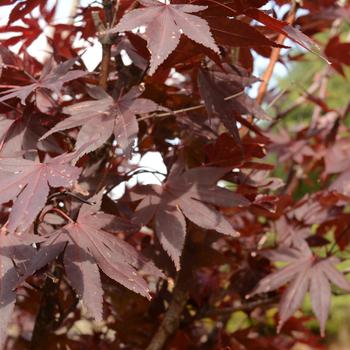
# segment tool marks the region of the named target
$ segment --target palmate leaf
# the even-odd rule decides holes
[[[14,119],[10,119],[0,116],[0,152],[1,156],[10,156],[15,153],[19,153],[25,150],[31,151],[36,148],[41,151],[59,154],[64,152],[57,141],[53,136],[41,141],[38,141],[41,136],[46,132],[46,128],[41,125],[40,120],[36,115],[28,114],[30,115],[22,115],[21,117]]]
[[[336,265],[339,261],[334,257],[322,259],[315,256],[305,243],[301,249],[283,247],[277,250],[267,251],[264,255],[273,261],[281,261],[288,262],[287,266],[267,276],[261,280],[255,290],[248,297],[261,293],[265,293],[279,288],[288,283],[288,287],[282,296],[279,307],[280,323],[279,321],[278,332],[282,328],[285,322],[295,313],[302,303],[306,293],[310,291],[310,297],[313,310],[320,323],[321,334],[324,335],[326,322],[328,317],[330,305],[331,293],[330,283],[333,283],[345,291],[350,292],[350,284],[341,272],[337,271]]]
[[[66,273],[69,281],[93,317],[97,320],[102,320],[103,291],[98,267],[109,277],[124,286],[144,296],[150,298],[148,286],[146,282],[136,270],[141,270],[145,273],[158,277],[163,275],[151,262],[146,260],[129,244],[112,234],[101,229],[109,223],[114,222],[114,230],[119,226],[115,223],[116,217],[102,212],[98,212],[103,192],[101,191],[98,195],[91,198],[91,202],[95,202],[94,207],[86,204],[81,207],[77,220],[69,223],[56,231],[44,242],[36,255],[31,261],[26,273],[20,282],[52,261],[63,252],[63,261]]]
[[[2,116],[0,116],[0,144],[2,145],[7,137],[8,134],[11,127],[14,123],[15,121],[11,119],[6,118]]]
[[[25,101],[28,96],[37,89],[47,89],[57,94],[59,94],[62,88],[63,84],[72,80],[85,76],[85,75],[89,73],[81,70],[74,70],[70,71],[77,59],[71,59],[56,66],[50,60],[44,67],[41,76],[38,80],[33,79],[33,83],[28,85],[15,87],[8,90],[0,93],[0,102],[16,97],[20,99],[22,104],[25,104]]]
[[[17,229],[22,231],[29,227],[45,204],[49,191],[49,186],[54,187],[71,187],[80,175],[81,169],[68,164],[76,157],[75,153],[61,155],[51,159],[44,163],[42,163],[21,158],[14,158],[8,157],[0,158],[0,204],[13,200],[13,206],[10,214],[7,228],[11,233]]]
[[[248,8],[244,10],[244,14],[250,17],[263,24],[270,29],[287,36],[289,38],[307,50],[317,55],[329,63],[327,59],[322,53],[319,47],[313,40],[303,33],[286,22],[278,20],[267,14],[263,11],[255,8]]]
[[[258,80],[253,77],[249,77],[246,72],[235,67],[224,65],[225,72],[217,70],[210,71],[201,69],[198,74],[198,84],[200,93],[204,101],[208,116],[213,119],[216,116],[222,120],[222,122],[238,144],[240,143],[240,138],[237,123],[237,121],[251,129],[253,127],[240,115],[252,115],[260,119],[270,119],[257,102],[244,93],[244,89]],[[229,98],[235,95],[238,95],[234,98]]]
[[[237,20],[233,18],[226,18],[222,16],[211,16],[211,13],[209,9],[206,19],[210,27],[214,37],[216,41],[219,45],[235,47],[274,47],[278,46],[278,45],[266,37],[260,32],[253,27],[241,21]]]
[[[348,196],[350,192],[350,168],[349,153],[350,155],[349,138],[344,138],[339,140],[333,145],[326,150],[324,158],[325,165],[325,169],[324,171],[325,175],[340,174],[333,182],[330,186],[330,190],[335,190]]]
[[[10,3],[14,5],[15,5],[10,14],[8,20],[7,24],[9,24],[21,19],[22,18],[28,14],[41,4],[42,6],[42,2],[39,0],[31,0],[29,1],[24,2],[14,1],[8,1],[10,2],[4,1],[5,5]]]
[[[28,262],[35,253],[34,248],[25,241],[26,235],[21,236],[14,234],[6,234],[4,229],[0,229],[0,315],[1,319],[0,330],[0,348],[2,348],[5,342],[7,333],[7,328],[13,314],[16,297],[15,289],[18,283],[20,274],[24,272],[24,267],[23,262]]]
[[[133,143],[137,136],[138,130],[138,124],[136,118],[136,114],[141,113],[146,113],[158,110],[163,108],[152,101],[144,98],[138,98],[143,93],[136,86],[126,94],[115,101],[112,97],[105,93],[103,98],[98,100],[79,103],[63,109],[63,112],[72,116],[60,122],[40,138],[43,139],[56,132],[80,126],[82,126],[79,132],[76,143],[76,148],[78,149],[85,144],[89,144],[84,153],[91,152],[104,144],[112,134],[114,135],[120,146],[128,156],[130,156]]]
[[[154,74],[157,69],[175,49],[179,43],[180,39],[182,33],[192,40],[209,48],[219,54],[220,52],[212,37],[208,23],[203,19],[198,16],[190,14],[205,10],[208,6],[186,5],[179,5],[165,4],[155,0],[138,0],[145,8],[136,9],[124,15],[118,25],[110,31],[111,33],[116,32],[130,31],[141,26],[146,26],[146,30],[145,35],[147,40],[148,48],[151,53],[150,71],[150,75]]]
[[[284,35],[309,51],[319,56],[327,61],[327,60],[316,43],[312,39],[296,28],[291,25],[287,22],[279,20],[270,15],[263,10],[258,8],[269,2],[263,0],[251,1],[217,1],[203,0],[200,4],[210,4],[212,13],[217,13],[218,10],[221,16],[225,14],[230,17],[234,16],[245,15],[264,25],[270,30],[277,32]],[[249,41],[254,41],[254,39],[250,39]],[[268,46],[274,46],[272,43]]]
[[[216,168],[212,167],[194,168],[185,172],[180,163],[176,163],[173,167],[165,184],[161,186],[154,185],[137,188],[133,192],[134,199],[142,199],[136,209],[135,216],[133,222],[145,225],[154,217],[155,221],[155,230],[158,238],[162,246],[172,259],[177,269],[180,269],[180,258],[184,243],[186,234],[186,224],[185,217],[204,229],[213,230],[224,234],[235,235],[236,233],[231,225],[218,210],[215,209],[213,205],[225,207],[231,207],[250,204],[245,197],[220,187],[216,186],[217,182],[230,170],[226,168]]]

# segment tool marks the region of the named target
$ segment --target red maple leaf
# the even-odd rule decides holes
[[[52,261],[63,252],[63,261],[66,273],[69,281],[93,317],[97,320],[102,320],[103,291],[98,267],[109,277],[124,286],[146,297],[150,298],[148,286],[145,280],[136,271],[141,270],[145,273],[159,277],[163,274],[150,262],[143,257],[130,245],[116,236],[101,229],[113,223],[114,230],[118,231],[117,217],[99,211],[103,190],[97,195],[91,198],[94,205],[83,204],[76,221],[72,220],[67,224],[50,235],[41,247],[28,266],[26,274],[21,278],[20,283],[25,279]],[[124,223],[119,227],[124,228]]]
[[[231,235],[235,235],[236,233],[231,225],[218,210],[211,205],[230,207],[249,204],[249,200],[238,194],[217,186],[217,182],[230,170],[226,168],[219,168],[211,167],[195,168],[185,171],[179,162],[173,166],[166,182],[162,186],[154,185],[140,187],[134,190],[134,198],[137,199],[143,198],[136,209],[135,216],[133,221],[140,224],[146,224],[155,216],[155,228],[158,239],[165,250],[173,260],[177,269],[180,269],[180,257],[184,243],[186,234],[186,224],[185,217],[200,227],[210,230],[215,230],[221,233]]]
[[[124,15],[118,25],[109,32],[115,32],[130,31],[138,27],[143,26],[147,26],[145,34],[148,44],[148,48],[151,53],[150,72],[151,76],[157,69],[175,49],[179,43],[182,33],[194,41],[207,47],[219,54],[220,52],[212,37],[208,23],[203,19],[197,16],[190,14],[205,10],[207,6],[190,5],[182,4],[180,5],[166,4],[153,0],[140,0],[139,2],[146,8],[136,9]]]
[[[45,204],[49,191],[49,185],[52,187],[71,187],[80,175],[81,169],[68,164],[76,157],[76,153],[62,154],[43,163],[21,158],[0,158],[0,203],[4,203],[13,200],[14,202],[11,210],[7,227],[11,233],[17,229],[23,230],[29,227]]]
[[[138,126],[136,114],[141,113],[147,113],[158,110],[163,108],[152,101],[144,98],[137,98],[143,93],[136,86],[126,94],[115,101],[109,94],[103,93],[103,98],[93,101],[82,102],[63,109],[63,112],[72,116],[60,122],[46,133],[41,139],[43,139],[56,132],[80,126],[82,126],[79,132],[76,143],[76,148],[78,149],[85,144],[89,144],[85,150],[85,154],[96,149],[105,143],[111,135],[114,135],[120,146],[126,154],[130,156],[133,143],[137,136],[138,130]]]
[[[0,347],[3,347],[5,341],[7,336],[7,327],[13,314],[16,300],[16,293],[15,289],[19,281],[19,276],[25,272],[25,263],[31,259],[35,253],[34,249],[28,242],[32,237],[26,234],[17,235],[15,234],[7,234],[3,228],[0,231],[0,290],[0,314],[1,318],[0,331]]]
[[[245,88],[258,80],[256,78],[247,76],[247,72],[224,64],[226,71],[213,70],[212,72],[202,69],[198,72],[198,80],[199,90],[204,102],[209,117],[213,118],[216,116],[221,119],[223,124],[232,135],[237,143],[240,143],[240,138],[237,126],[237,121],[249,128],[254,128],[254,126],[250,125],[240,114],[252,115],[260,119],[270,119],[257,102],[244,93]]]
[[[324,336],[325,327],[329,312],[331,296],[331,289],[330,284],[333,283],[344,290],[350,292],[350,284],[341,272],[338,271],[335,265],[339,262],[335,257],[321,259],[314,255],[305,243],[299,249],[283,247],[277,250],[267,251],[264,255],[273,261],[283,261],[288,263],[288,265],[267,276],[261,280],[255,290],[247,297],[260,293],[265,293],[279,288],[288,283],[290,284],[282,296],[279,308],[279,312],[280,320],[278,330],[279,331],[287,320],[297,311],[303,301],[305,295],[309,289],[312,308],[320,323],[321,333]]]
[[[40,5],[43,6],[43,4],[40,0],[36,0],[22,1],[10,0],[8,1],[4,1],[4,5],[8,5],[10,4],[15,5],[11,11],[11,12],[8,19],[7,25],[21,19],[31,12],[37,7]]]
[[[53,136],[42,141],[38,141],[41,136],[46,132],[46,128],[41,125],[41,120],[36,114],[23,114],[14,119],[11,119],[0,116],[0,154],[3,156],[10,156],[16,153],[20,153],[24,150],[32,150],[36,148],[42,151],[55,153],[59,154],[63,152],[63,151],[56,140]]]
[[[33,83],[28,85],[15,87],[0,93],[3,96],[0,96],[0,102],[16,97],[20,99],[22,104],[25,104],[25,101],[30,94],[38,89],[39,93],[41,91],[45,93],[45,89],[50,90],[59,95],[62,88],[63,84],[72,80],[77,79],[88,74],[88,72],[80,70],[74,70],[70,71],[77,59],[75,58],[67,61],[63,63],[55,66],[51,60],[45,65],[42,71],[40,78],[37,80],[32,77]]]

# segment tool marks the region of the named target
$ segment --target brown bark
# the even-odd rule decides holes
[[[47,277],[43,288],[39,311],[35,323],[30,346],[30,350],[49,349],[49,335],[56,329],[59,318],[55,317],[59,314],[58,299],[59,289],[61,280],[63,273],[63,268],[57,264],[54,264],[51,275]]]
[[[167,311],[166,312],[163,319],[156,332],[153,336],[146,350],[159,350],[163,349],[167,342],[179,327],[182,314],[189,298],[189,286],[191,281],[193,261],[190,261],[190,247],[187,243],[184,249],[182,258],[181,269],[178,273],[173,291],[172,299]]]
[[[100,87],[106,90],[108,85],[109,67],[111,56],[111,45],[109,44],[103,44],[102,46],[103,54],[100,73],[99,82]]]
[[[100,87],[107,91],[108,83],[109,70],[111,55],[111,43],[107,42],[108,43],[102,43],[102,58],[99,82]],[[114,0],[103,0],[103,4],[106,21],[105,28],[109,28],[113,25],[114,9]]]

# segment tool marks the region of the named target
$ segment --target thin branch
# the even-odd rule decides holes
[[[285,88],[281,90],[272,100],[268,105],[266,108],[267,110],[274,106],[280,99],[280,98],[284,96],[288,89],[289,88]]]
[[[42,220],[45,216],[47,213],[51,212],[55,212],[65,219],[70,223],[74,223],[74,220],[61,210],[58,208],[51,208],[45,212],[40,216],[40,220]]]
[[[148,115],[137,119],[140,121],[148,119],[155,117],[159,118],[164,117],[175,115],[200,109],[205,108],[205,104],[201,104],[195,106],[184,108],[178,110],[174,110],[174,111],[157,114]],[[225,98],[223,99],[226,101],[233,99],[242,95],[246,92],[243,91],[241,91],[237,93],[232,95]]]
[[[273,47],[271,53],[269,63],[263,75],[261,85],[259,86],[257,98],[256,99],[257,103],[261,104],[262,103],[268,88],[269,83],[272,77],[275,66],[280,56],[281,47]],[[286,20],[287,23],[291,24],[294,22],[296,14],[296,2],[297,1],[293,0],[291,7]],[[286,35],[282,34],[279,34],[276,41],[277,45],[283,45],[285,38],[286,40]],[[241,138],[248,132],[248,127],[242,127],[240,131]],[[253,121],[253,117],[251,114],[248,119],[251,124]]]
[[[263,100],[267,91],[268,86],[273,74],[274,69],[277,62],[280,56],[281,47],[274,47],[271,53],[269,63],[266,69],[262,78],[262,82],[260,86],[259,85],[258,95],[256,99],[259,104],[262,103]],[[296,14],[296,3],[294,0],[286,20],[287,24],[292,24],[294,22]],[[285,34],[280,34],[275,42],[279,45],[283,45],[286,38]]]
[[[25,281],[25,285],[27,285],[34,289],[34,290],[42,292],[40,291],[42,291],[42,287],[35,285],[33,282],[29,281]]]
[[[22,111],[18,108],[11,105],[4,101],[0,102],[0,103],[14,110],[20,114],[22,114]]]
[[[316,75],[313,82],[306,90],[301,87],[302,89],[301,96],[298,97],[292,105],[288,107],[283,111],[277,114],[276,118],[274,118],[273,122],[269,125],[268,130],[268,131],[272,129],[278,122],[286,117],[293,111],[300,106],[307,100],[307,96],[314,94],[319,88],[320,82],[320,80],[315,78],[319,75]],[[297,84],[297,82],[293,82],[293,84]]]
[[[103,55],[103,59],[102,57],[100,76],[99,83],[100,87],[104,89],[105,91],[107,88],[107,84],[109,73],[109,65],[111,57],[111,45],[109,44],[104,44],[102,45]]]
[[[291,196],[297,188],[302,178],[297,170],[293,166],[288,176],[288,178],[286,184],[281,190],[281,194],[286,194]],[[308,163],[303,171],[302,175],[309,174],[317,162],[317,160],[313,160],[309,163]]]
[[[48,197],[48,201],[52,200],[53,199],[62,195],[63,196],[69,196],[85,204],[94,205],[95,203],[89,201],[72,192],[68,191],[63,191],[59,192],[56,192],[52,194]]]
[[[2,84],[0,84],[0,88],[13,89],[19,88],[18,87],[18,85]],[[0,93],[0,95],[4,95],[8,92],[6,91],[4,91]]]
[[[277,303],[279,301],[279,297],[277,296],[276,296],[268,298],[249,302],[240,303],[231,307],[219,308],[210,309],[202,313],[199,313],[197,317],[195,318],[200,318],[220,316],[227,316],[235,312],[240,311],[250,311],[260,306],[272,305]]]
[[[328,84],[330,76],[331,71],[330,67],[327,66],[321,73],[320,80],[320,84],[318,96],[319,99],[322,100],[326,99],[327,93]],[[313,111],[313,112],[309,129],[309,134],[312,134],[316,127],[323,110],[321,106],[317,105],[316,105]]]
[[[168,175],[166,174],[154,169],[149,167],[143,166],[142,166],[139,168],[131,170],[128,172],[126,173],[130,176],[132,176],[144,173],[151,173],[161,175],[165,177]]]

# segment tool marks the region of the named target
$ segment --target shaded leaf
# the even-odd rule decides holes
[[[33,83],[29,85],[15,87],[8,90],[0,93],[3,96],[0,96],[0,102],[16,97],[20,99],[22,104],[25,104],[25,101],[28,96],[37,89],[47,89],[59,95],[63,85],[63,84],[72,80],[77,79],[84,76],[89,73],[81,70],[74,70],[70,71],[77,59],[72,59],[67,61],[56,66],[53,65],[53,61],[49,61],[43,69],[41,76],[38,80],[32,79]]]
[[[35,252],[33,248],[19,236],[12,234],[5,234],[3,227],[0,231],[0,315],[1,319],[0,332],[0,347],[3,347],[7,336],[7,328],[13,314],[16,300],[16,294],[15,289],[18,283],[20,274],[25,272],[23,263],[31,259]]]
[[[235,231],[231,225],[218,210],[215,209],[211,204],[219,206],[232,207],[249,204],[249,201],[242,196],[229,190],[217,187],[216,185],[220,178],[226,174],[229,170],[228,168],[216,168],[212,167],[194,168],[184,172],[181,162],[177,162],[173,167],[165,184],[161,186],[153,185],[135,189],[136,196],[135,199],[143,198],[137,207],[133,221],[139,224],[147,224],[154,217],[157,237],[162,245],[174,262],[177,269],[180,269],[180,258],[186,235],[186,226],[184,216],[199,226],[207,229],[230,235],[236,235]]]

